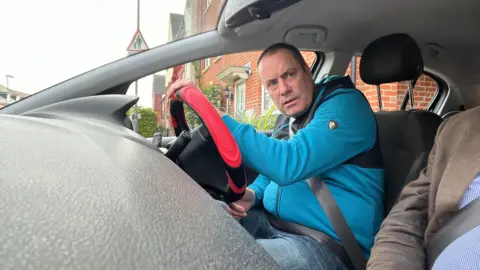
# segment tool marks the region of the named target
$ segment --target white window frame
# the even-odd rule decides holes
[[[211,64],[211,60],[210,58],[206,58],[204,61],[204,71],[205,71],[209,68]]]
[[[235,82],[234,102],[234,114],[240,113],[244,111],[245,111],[246,97],[246,80],[240,80]],[[242,84],[244,85],[243,90],[243,103],[240,110],[237,110],[238,94],[237,89],[238,91],[238,85],[240,85]]]
[[[161,111],[163,117],[165,113],[166,102],[165,95],[166,94],[162,94],[161,99]]]
[[[261,98],[261,113],[262,115],[266,114],[269,108],[265,108],[265,95],[269,95],[266,89],[262,83],[261,89],[261,93],[262,97]],[[274,109],[273,114],[278,114],[280,113],[278,109],[276,107],[275,110]],[[272,105],[274,105],[272,100],[270,96],[270,100],[272,101]]]

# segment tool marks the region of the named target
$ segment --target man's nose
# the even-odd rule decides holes
[[[279,87],[280,93],[282,96],[287,95],[291,92],[291,87],[284,81],[286,80],[279,80]]]

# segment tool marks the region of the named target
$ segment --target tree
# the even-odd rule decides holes
[[[155,111],[151,108],[137,108],[138,114],[142,115],[140,120],[139,118],[139,126],[138,130],[141,135],[147,138],[152,137],[155,132],[157,125],[157,115]],[[132,113],[134,112],[134,108],[131,108],[127,113],[130,118],[131,118]]]
[[[220,85],[217,85],[213,84],[208,86],[201,89],[204,94],[206,97],[214,107],[219,107],[221,106],[222,94],[222,89]],[[185,116],[190,129],[197,127],[201,124],[200,118],[198,116],[188,105],[184,104]]]

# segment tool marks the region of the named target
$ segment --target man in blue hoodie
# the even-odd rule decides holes
[[[289,233],[276,229],[269,223],[267,215],[311,228],[339,241],[336,233],[306,180],[316,175],[324,180],[345,218],[367,259],[376,234],[383,219],[384,174],[381,162],[381,155],[377,137],[377,125],[374,114],[368,102],[361,92],[356,90],[349,77],[334,76],[325,78],[318,84],[314,83],[310,69],[298,49],[288,44],[278,43],[264,50],[258,61],[258,70],[261,82],[282,114],[278,118],[271,138],[257,131],[251,125],[243,124],[220,112],[223,120],[233,135],[240,149],[244,163],[259,173],[257,179],[248,187],[242,200],[228,205],[227,211],[240,220],[242,224],[280,265],[288,269],[346,269],[345,264],[328,246],[309,237]],[[167,96],[191,83],[187,81],[177,81],[168,89]]]

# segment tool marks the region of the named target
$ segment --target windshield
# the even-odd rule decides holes
[[[215,29],[219,18],[216,12],[223,3],[219,0],[177,0],[173,1],[153,0],[122,1],[114,0],[73,0],[15,1],[2,1],[2,14],[0,18],[0,27],[3,39],[0,45],[0,108],[20,100],[58,83],[95,68],[135,53],[193,35]],[[152,75],[138,81],[140,106],[151,107]],[[127,94],[134,94],[133,83]]]

